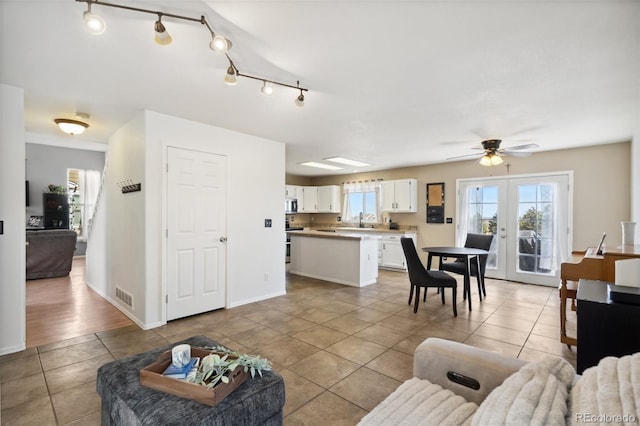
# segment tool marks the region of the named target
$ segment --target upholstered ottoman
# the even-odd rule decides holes
[[[213,407],[141,386],[139,380],[139,371],[156,360],[161,353],[180,343],[187,343],[194,347],[215,346],[216,342],[204,336],[196,336],[147,352],[118,360],[99,368],[97,378],[97,391],[102,399],[102,425],[155,425],[281,425],[283,420],[283,408],[285,401],[285,392],[284,381],[280,375],[271,371],[263,372],[263,377],[249,378],[217,405]]]

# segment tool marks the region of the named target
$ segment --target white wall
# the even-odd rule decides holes
[[[24,115],[24,89],[0,84],[0,220],[4,221],[4,234],[0,236],[0,355],[24,350],[26,346],[25,252],[25,195],[23,184],[25,172]]]
[[[167,146],[171,146],[212,152],[227,156],[228,165],[227,218],[227,307],[232,307],[275,296],[285,294],[285,252],[284,213],[282,208],[284,196],[285,145],[281,143],[204,124],[147,111],[146,116],[147,153],[146,172],[147,241],[147,314],[146,323],[156,323],[162,319],[163,271],[162,237],[164,228],[162,175],[164,168]],[[268,228],[263,227],[266,218],[272,219],[273,226]]]
[[[104,285],[99,282],[98,274],[89,273],[92,286],[116,305],[143,328],[153,328],[164,323],[164,296],[166,288],[163,282],[164,264],[164,231],[166,227],[164,211],[166,150],[168,146],[212,152],[226,156],[228,161],[227,274],[227,308],[285,294],[285,274],[284,249],[285,245],[283,201],[285,148],[284,144],[187,120],[151,112],[143,112],[110,137],[105,187],[106,217],[105,233],[108,237],[101,244],[105,246],[108,278]],[[122,194],[116,182],[129,179],[142,183],[142,192]],[[134,301],[133,311],[115,299],[115,286],[132,294]],[[93,245],[90,238],[89,260],[102,249]],[[100,270],[102,266],[90,260],[87,268]],[[267,218],[272,219],[273,226],[265,229],[263,221]],[[102,227],[98,211],[97,225]]]

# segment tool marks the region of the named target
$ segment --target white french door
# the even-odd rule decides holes
[[[487,263],[486,276],[491,277],[541,285],[557,286],[561,261],[565,260],[568,254],[571,235],[571,183],[572,176],[570,172],[563,173],[468,180],[458,180],[458,191],[457,210],[458,224],[456,238],[457,244],[463,245],[467,233],[493,234],[494,238]]]
[[[171,147],[168,147],[167,212],[167,304],[166,321],[220,308],[225,306],[226,282],[226,157],[209,153]]]

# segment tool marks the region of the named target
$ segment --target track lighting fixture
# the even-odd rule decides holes
[[[273,86],[265,81],[263,82],[263,86],[261,90],[265,95],[269,96],[273,94]]]
[[[172,14],[146,9],[95,0],[75,0],[79,2],[87,3],[88,7],[87,11],[83,15],[85,28],[93,34],[101,34],[106,30],[106,25],[103,19],[97,15],[93,14],[91,10],[92,5],[104,6],[122,9],[137,12],[157,15],[158,19],[155,22],[155,42],[162,45],[166,45],[171,43],[172,39],[162,22],[162,18],[165,17],[199,23],[207,28],[211,36],[211,41],[208,43],[211,49],[226,56],[230,63],[223,81],[228,85],[237,85],[237,77],[243,77],[263,81],[262,92],[269,95],[273,92],[273,84],[294,89],[299,90],[300,94],[295,100],[295,104],[299,106],[304,106],[304,92],[309,90],[299,86],[299,80],[296,86],[284,83],[242,73],[238,69],[233,62],[228,52],[232,45],[231,41],[224,37],[215,33],[204,16],[196,18]]]
[[[162,14],[158,14],[158,21],[155,22],[155,42],[160,45],[167,45],[171,43],[172,39],[166,30],[165,26],[161,23]]]
[[[87,30],[93,34],[98,35],[102,34],[106,29],[106,24],[104,20],[99,16],[91,12],[91,3],[88,3],[88,10],[84,12],[83,17],[84,25]]]
[[[230,65],[227,70],[224,80],[224,83],[231,86],[235,86],[237,83],[237,76],[236,71],[233,66],[234,65]]]

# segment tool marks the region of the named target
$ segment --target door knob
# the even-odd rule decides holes
[[[499,236],[503,239],[507,237],[504,235]]]
[[[223,243],[225,243],[227,240],[227,238],[223,236],[219,238],[219,241]]]

